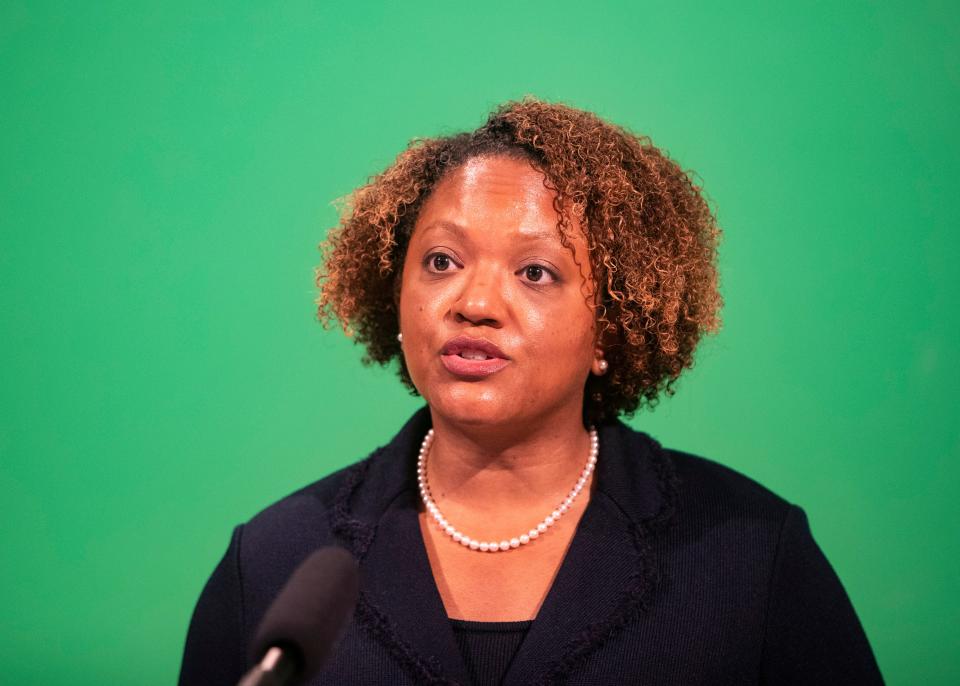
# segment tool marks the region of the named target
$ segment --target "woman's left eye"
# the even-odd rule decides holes
[[[528,281],[539,284],[550,283],[556,280],[551,271],[539,264],[532,264],[523,268],[521,272]]]

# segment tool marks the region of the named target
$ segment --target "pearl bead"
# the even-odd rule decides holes
[[[519,538],[514,538],[510,539],[509,544],[510,548],[517,548],[521,544]]]
[[[537,525],[537,531],[540,533],[545,533],[547,529],[548,525],[545,523],[541,523]]]
[[[499,542],[499,549],[504,551],[510,548],[510,542],[506,540]]]
[[[528,543],[531,540],[529,535],[527,534],[522,534],[519,538],[520,543],[524,545]]]
[[[480,543],[479,547],[480,551],[485,552],[489,551],[489,544],[485,542],[481,543]]]
[[[532,539],[536,539],[538,537],[540,532],[539,529],[531,529],[528,533],[529,538],[532,540]]]
[[[468,544],[470,549],[473,550],[478,550],[480,545],[479,542],[473,539],[470,539]]]

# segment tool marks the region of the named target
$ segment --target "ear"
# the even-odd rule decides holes
[[[592,362],[591,371],[594,375],[601,376],[609,371],[609,363],[605,358],[605,351],[616,346],[619,340],[618,334],[616,330],[605,329],[597,333],[595,344],[594,358]]]

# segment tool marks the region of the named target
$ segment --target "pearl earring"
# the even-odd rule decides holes
[[[403,335],[402,333],[398,333],[397,336],[397,341],[401,343],[403,342]]]
[[[603,375],[609,370],[609,364],[605,359],[601,359],[598,361],[599,375]]]

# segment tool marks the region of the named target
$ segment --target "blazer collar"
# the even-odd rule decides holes
[[[552,586],[503,683],[510,685],[559,682],[648,603],[656,582],[655,562],[647,539],[673,516],[676,482],[669,460],[654,440],[616,421],[598,427],[600,442],[596,492],[587,507]],[[334,532],[350,547],[361,563],[361,596],[356,615],[359,624],[390,650],[419,683],[469,683],[469,678],[433,577],[419,528],[415,462],[420,444],[431,424],[428,408],[420,409],[390,443],[353,468],[336,499],[331,516]]]

